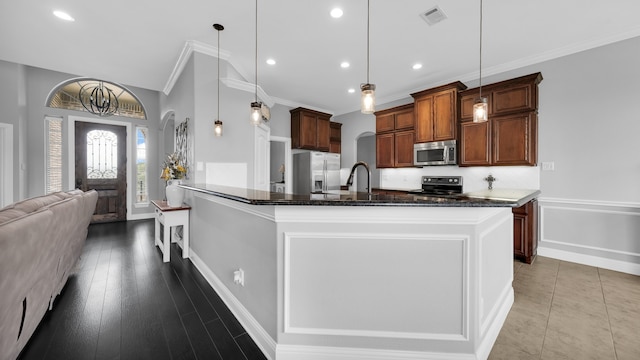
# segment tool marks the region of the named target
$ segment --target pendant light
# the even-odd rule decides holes
[[[473,122],[479,123],[480,122],[486,122],[488,119],[488,105],[487,98],[482,96],[482,34],[483,12],[483,0],[480,0],[480,29],[479,62],[479,95],[475,102],[473,106]]]
[[[369,84],[369,55],[370,51],[369,48],[370,44],[369,39],[370,4],[370,0],[367,0],[367,83],[361,85],[361,112],[364,114],[370,114],[374,113],[375,109],[375,84]]]
[[[260,125],[262,118],[261,110],[262,106],[262,103],[258,101],[258,45],[258,1],[256,0],[255,3],[255,100],[251,104],[251,123],[255,126]]]
[[[220,119],[220,32],[225,28],[220,24],[214,24],[213,26],[216,31],[217,29],[218,35],[218,41],[217,46],[218,50],[217,61],[217,117],[214,123],[214,133],[216,137],[221,137],[223,133],[223,123]]]

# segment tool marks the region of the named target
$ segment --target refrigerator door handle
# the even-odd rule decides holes
[[[326,158],[323,162],[323,189],[322,189],[324,193],[326,193],[328,189],[328,183],[327,185],[328,177],[327,173],[328,171],[327,162]]]

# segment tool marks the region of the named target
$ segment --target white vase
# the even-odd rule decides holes
[[[178,186],[183,181],[179,179],[173,179],[167,181],[167,185],[165,191],[166,191],[167,205],[171,207],[178,207],[182,206],[184,198],[185,190]]]

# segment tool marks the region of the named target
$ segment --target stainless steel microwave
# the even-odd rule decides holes
[[[457,165],[457,147],[456,140],[450,140],[448,141],[418,143],[414,144],[414,166],[420,166],[445,165]]]

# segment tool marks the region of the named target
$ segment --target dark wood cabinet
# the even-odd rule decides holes
[[[459,166],[483,166],[522,165],[535,166],[537,162],[537,117],[538,95],[537,86],[542,79],[541,73],[530,75],[485,86],[482,95],[488,98],[489,121],[482,123],[473,123],[473,104],[480,93],[478,88],[465,91],[460,94],[460,119]]]
[[[534,166],[537,162],[537,114],[533,111],[526,113],[521,113],[493,118],[491,122],[493,137],[493,165],[527,165]]]
[[[329,152],[334,153],[341,153],[341,130],[342,124],[335,122],[330,122],[330,134],[329,138],[330,142],[329,147]]]
[[[538,207],[537,200],[535,199],[515,209],[514,207],[512,211],[514,219],[514,257],[529,264],[531,263],[537,254],[538,234]]]
[[[487,166],[491,165],[491,130],[489,122],[478,123],[468,122],[460,124],[459,158],[459,165],[464,166]]]
[[[382,168],[409,167],[413,166],[413,146],[415,141],[413,103],[376,112],[376,168]]]
[[[415,141],[414,130],[405,130],[403,131],[399,131],[394,133],[394,159],[395,167],[410,167],[414,166],[413,159],[413,150]]]
[[[332,115],[304,108],[297,108],[290,111],[291,115],[291,126],[292,148],[299,149],[304,149],[322,151],[330,151],[330,116]]]
[[[415,139],[416,143],[425,142],[451,140],[456,139],[457,131],[458,92],[467,88],[465,85],[458,81],[453,83],[411,94],[414,99]]]

